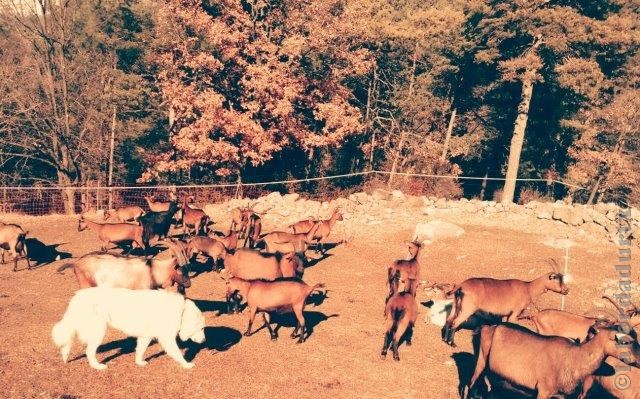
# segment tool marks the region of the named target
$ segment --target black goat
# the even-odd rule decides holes
[[[177,201],[171,201],[168,211],[153,212],[149,212],[141,216],[137,219],[143,228],[143,235],[142,239],[146,250],[150,247],[149,242],[154,235],[158,235],[159,239],[166,238],[167,236],[175,214],[179,209]]]

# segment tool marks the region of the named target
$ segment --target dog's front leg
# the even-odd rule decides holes
[[[158,338],[158,341],[165,351],[170,357],[178,362],[184,368],[191,369],[194,365],[194,364],[185,360],[177,345],[175,337],[169,337],[167,338]]]
[[[139,366],[144,366],[148,364],[148,362],[144,360],[144,354],[147,348],[151,341],[151,338],[147,337],[137,337],[137,343],[135,357],[135,363]]]

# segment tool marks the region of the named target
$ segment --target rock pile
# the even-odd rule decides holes
[[[618,242],[619,214],[622,210],[614,203],[601,203],[593,206],[579,205],[570,205],[558,200],[554,203],[533,201],[523,205],[513,204],[506,205],[492,201],[470,200],[466,199],[452,200],[441,198],[421,196],[411,196],[397,190],[375,189],[371,193],[361,192],[354,193],[345,198],[338,198],[328,201],[306,199],[295,193],[281,195],[278,191],[254,200],[244,199],[234,199],[222,204],[210,204],[203,208],[215,221],[225,217],[232,208],[251,205],[259,213],[265,212],[274,223],[286,225],[305,218],[328,218],[335,207],[342,209],[345,225],[383,225],[389,223],[415,223],[432,219],[434,215],[448,214],[463,217],[470,215],[494,219],[507,219],[517,217],[519,221],[529,219],[559,223],[576,229],[579,234],[607,238],[614,242]],[[626,238],[640,238],[640,211],[631,208],[628,228],[622,232]]]

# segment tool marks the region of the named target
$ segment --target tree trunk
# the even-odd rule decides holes
[[[518,114],[515,122],[513,135],[511,142],[507,167],[506,179],[503,190],[501,203],[505,204],[509,204],[513,202],[515,193],[516,183],[522,150],[524,142],[530,104],[533,92],[533,77],[534,73],[529,73],[523,81],[522,94],[520,103],[518,107]]]
[[[370,125],[372,102],[372,97],[376,89],[377,75],[377,69],[374,64],[373,72],[373,76],[372,80],[369,85],[368,89],[366,110],[365,117],[365,121]],[[376,144],[376,137],[375,130],[370,126],[367,127],[371,130],[371,144],[369,160],[369,170],[373,170],[373,165],[375,148]]]
[[[66,174],[59,170],[57,173],[58,183],[61,189],[62,198],[64,206],[65,213],[69,215],[75,214],[75,195],[76,191],[75,187],[71,186],[72,182],[70,178]]]
[[[446,133],[445,139],[443,145],[443,149],[441,157],[442,162],[446,161],[447,157],[448,149],[450,140],[455,123],[455,120],[457,112],[457,108],[454,108],[452,112]]]
[[[488,176],[489,168],[487,167],[486,171],[483,177],[481,185],[481,189],[479,194],[479,198],[482,202],[485,198],[486,190],[488,182]]]
[[[399,160],[401,155],[405,139],[405,132],[403,131],[400,135],[399,141],[398,143],[398,147],[395,154],[388,182],[388,187],[391,187],[398,165]]]
[[[117,116],[117,109],[114,105],[113,110],[111,127],[110,136],[109,159],[108,186],[111,188],[109,188],[108,205],[108,209],[112,209],[113,205],[113,193],[111,187],[113,183],[113,168],[114,158],[115,136],[115,132]]]

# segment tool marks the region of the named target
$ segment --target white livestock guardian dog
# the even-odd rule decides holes
[[[86,344],[86,355],[91,367],[100,370],[106,369],[107,365],[97,362],[96,352],[104,337],[108,325],[138,339],[135,357],[136,364],[142,366],[148,364],[144,359],[144,353],[152,339],[156,339],[169,356],[180,363],[183,368],[192,368],[194,363],[186,362],[176,343],[176,334],[184,341],[190,339],[198,344],[205,341],[204,326],[204,317],[193,301],[186,299],[178,293],[161,290],[132,290],[124,288],[95,287],[78,290],[71,300],[63,317],[52,329],[52,339],[59,348],[63,361],[67,362],[74,336],[77,332],[79,340]]]

